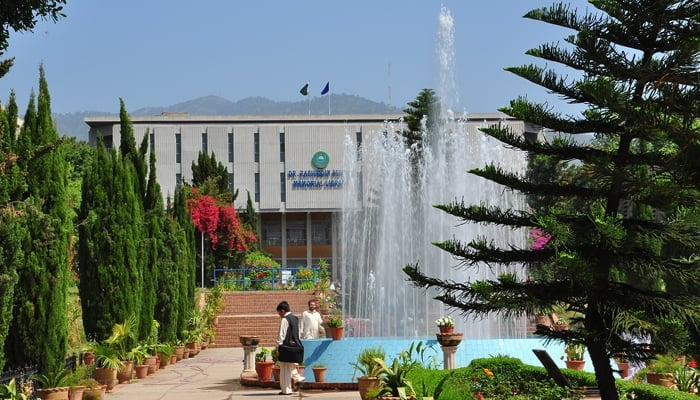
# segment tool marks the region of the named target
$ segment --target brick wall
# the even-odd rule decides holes
[[[279,329],[280,319],[276,311],[277,305],[284,300],[288,302],[293,313],[298,316],[307,308],[308,300],[313,298],[313,291],[248,291],[244,292],[224,292],[224,310],[219,314],[218,325],[215,330],[216,334],[215,341],[211,346],[216,347],[240,347],[239,335],[260,335],[262,346],[271,347],[277,344],[275,340]]]

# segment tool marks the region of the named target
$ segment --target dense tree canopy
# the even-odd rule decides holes
[[[587,105],[581,116],[556,114],[547,104],[535,104],[522,97],[500,111],[551,131],[575,135],[593,132],[601,141],[593,147],[568,140],[530,142],[503,126],[492,126],[483,132],[535,158],[548,172],[525,176],[491,165],[470,172],[537,199],[537,208],[505,211],[496,205],[467,205],[456,202],[438,207],[466,221],[539,231],[548,238],[532,248],[499,247],[483,237],[464,244],[455,238],[436,244],[462,261],[463,266],[477,268],[485,264],[511,267],[496,280],[465,283],[440,281],[422,273],[418,265],[407,266],[404,270],[416,286],[437,288],[440,301],[471,316],[484,317],[492,313],[507,316],[526,316],[558,308],[571,315],[572,330],[557,331],[540,324],[536,333],[549,340],[583,344],[588,349],[603,399],[618,399],[609,358],[620,353],[633,360],[647,360],[655,354],[689,352],[688,337],[697,337],[700,305],[696,284],[700,279],[700,192],[698,159],[700,155],[700,71],[700,4],[696,1],[664,0],[620,1],[590,0],[591,10],[579,12],[562,3],[528,12],[525,17],[574,30],[565,40],[569,47],[549,43],[528,51],[529,55],[580,71],[579,78],[560,77],[556,71],[531,64],[506,69],[572,102]],[[534,263],[545,264],[550,273],[529,281],[518,273],[522,266]],[[575,161],[576,169],[562,168],[567,161]]]

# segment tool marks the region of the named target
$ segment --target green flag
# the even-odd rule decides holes
[[[309,83],[307,83],[301,88],[300,92],[303,96],[307,96],[308,94]]]

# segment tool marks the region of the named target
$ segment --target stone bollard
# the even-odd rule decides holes
[[[441,346],[443,351],[444,369],[447,370],[456,369],[456,355],[457,349],[462,340],[463,333],[437,333],[437,339]]]
[[[244,350],[244,361],[243,359],[244,366],[240,376],[241,379],[258,379],[258,375],[255,369],[255,356],[256,350],[258,346],[259,341],[259,337],[255,336],[245,335],[241,335],[240,338],[241,343]]]

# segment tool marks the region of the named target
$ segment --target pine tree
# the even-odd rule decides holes
[[[438,243],[439,247],[459,258],[467,268],[486,264],[510,267],[512,272],[502,274],[498,280],[463,283],[447,282],[427,276],[414,264],[403,269],[416,286],[437,288],[441,302],[477,319],[493,313],[508,316],[533,315],[540,310],[560,306],[573,316],[572,329],[559,332],[539,325],[536,333],[549,340],[584,344],[590,356],[603,399],[618,399],[610,359],[616,353],[634,360],[647,360],[654,354],[687,350],[687,335],[697,336],[700,299],[694,285],[700,278],[700,232],[698,228],[700,132],[700,77],[697,60],[700,56],[700,5],[697,1],[659,0],[626,1],[590,0],[596,12],[581,14],[562,4],[529,12],[525,17],[575,30],[575,34],[565,38],[571,48],[545,44],[527,54],[581,71],[580,78],[561,78],[557,72],[529,64],[508,70],[574,103],[586,104],[587,110],[580,116],[555,114],[546,104],[534,104],[521,97],[501,112],[553,131],[572,134],[593,133],[607,141],[607,146],[591,147],[568,140],[532,143],[498,125],[483,131],[512,147],[553,160],[576,160],[582,165],[575,179],[558,179],[551,183],[527,178],[492,165],[469,172],[556,205],[545,210],[503,210],[491,205],[469,206],[457,202],[438,207],[465,221],[515,228],[538,229],[550,236],[547,243],[537,248],[498,248],[482,237],[465,244],[455,239]],[[556,271],[555,277],[526,281],[514,272],[526,263],[543,263]],[[622,212],[624,203],[630,205],[632,211]]]

